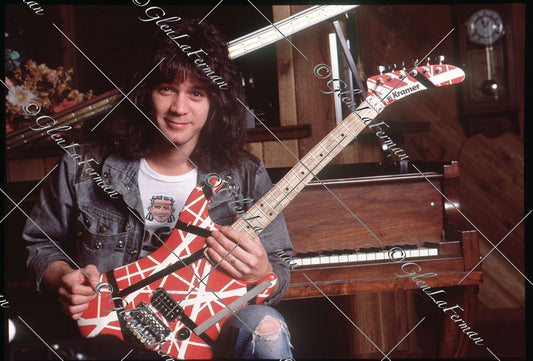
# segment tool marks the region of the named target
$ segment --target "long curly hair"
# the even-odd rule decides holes
[[[155,46],[136,74],[132,78],[128,89],[132,89],[157,63],[164,59],[159,65],[129,96],[133,101],[147,116],[151,116],[151,91],[161,83],[171,83],[176,79],[181,82],[190,77],[200,82],[206,89],[209,95],[210,107],[208,118],[200,133],[199,141],[190,157],[193,162],[206,171],[221,171],[236,164],[247,153],[243,150],[245,138],[245,109],[237,100],[245,100],[240,74],[228,55],[227,41],[218,29],[212,25],[204,22],[198,25],[198,20],[184,20],[172,28],[173,33],[167,34],[161,30],[156,33]],[[99,128],[100,139],[114,150],[129,158],[141,158],[150,154],[150,146],[155,136],[162,137],[158,130],[128,101],[123,101],[111,119],[106,120]],[[206,72],[204,67],[198,66],[193,62],[200,57],[186,54],[200,49],[204,51],[198,53],[211,70]],[[177,39],[179,35],[188,34],[188,36]],[[223,85],[222,80],[228,85]],[[174,37],[175,41],[169,38]]]

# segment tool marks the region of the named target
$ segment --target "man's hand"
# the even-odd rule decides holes
[[[217,266],[232,277],[236,279],[248,281],[255,281],[261,279],[269,273],[273,271],[272,266],[269,261],[268,256],[258,236],[252,240],[246,235],[227,226],[223,226],[219,231],[213,231],[211,236],[207,238],[208,250],[208,256],[214,264],[218,264],[222,258],[238,244],[240,244]]]
[[[96,296],[95,288],[99,280],[100,274],[95,265],[87,265],[83,270],[89,276],[89,280],[80,270],[73,270],[69,265],[62,261],[58,261],[51,264],[45,273],[44,280],[49,287],[56,290],[58,294],[58,298],[62,308],[65,313],[74,320],[78,320],[83,312],[87,309],[89,304]]]

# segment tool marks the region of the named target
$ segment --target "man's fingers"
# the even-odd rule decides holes
[[[88,307],[89,306],[86,302],[86,304],[71,306],[73,305],[65,304],[61,299],[60,302],[62,308],[64,312],[74,320],[78,320],[83,313]]]
[[[89,277],[88,283],[89,281],[89,283],[93,288],[94,289],[98,283],[100,278],[100,274],[96,266],[91,264],[92,265],[87,265],[84,269],[84,270],[87,274]]]
[[[255,242],[246,235],[245,234],[233,229],[228,226],[221,227],[219,232],[227,238],[235,241],[235,243],[239,243],[239,246],[249,253],[254,253],[257,249],[257,243]]]
[[[60,299],[64,301],[70,305],[76,305],[90,302],[96,297],[96,293],[88,286],[80,286],[80,289],[76,288],[77,293],[72,293],[67,290],[63,287],[58,288],[58,295]]]
[[[242,277],[249,269],[246,264],[237,259],[230,254],[223,260],[221,259],[224,257],[225,253],[222,255],[217,252],[212,248],[208,248],[208,254],[209,258],[213,261],[215,265],[218,264],[218,267],[231,277],[238,279]]]
[[[238,239],[237,241],[233,241],[229,239],[222,233],[218,231],[212,232],[212,236],[207,238],[207,242],[209,246],[215,248],[219,254],[224,255],[229,252],[235,257],[242,259],[246,258],[246,253],[244,249],[240,247],[241,243],[237,246]]]

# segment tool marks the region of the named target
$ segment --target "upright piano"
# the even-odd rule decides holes
[[[416,163],[421,173],[406,164],[388,165],[379,164],[329,165],[318,175],[319,181],[314,181],[303,190],[283,212],[295,251],[293,255],[290,287],[284,298],[291,299],[340,295],[421,288],[409,277],[397,277],[402,274],[401,265],[405,262],[413,262],[421,267],[420,274],[434,272],[437,276],[424,279],[429,287],[440,289],[445,286],[449,305],[456,302],[464,308],[463,319],[473,325],[475,320],[477,284],[482,283],[482,272],[475,268],[480,258],[477,234],[460,213],[459,192],[459,163]],[[458,327],[446,316],[443,321],[438,351],[440,357],[459,357],[465,355],[468,340]],[[401,248],[405,254],[405,260],[394,263],[390,258],[393,247]],[[274,181],[284,171],[270,170]],[[395,253],[394,258],[398,258],[400,253]]]

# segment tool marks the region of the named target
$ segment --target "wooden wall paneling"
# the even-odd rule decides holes
[[[296,101],[298,122],[310,123],[312,127],[312,132],[311,137],[299,140],[299,151],[301,155],[305,155],[314,146],[330,131],[334,128],[335,124],[332,98],[321,93],[319,89],[326,89],[326,80],[319,79],[314,75],[313,70],[316,65],[322,63],[330,65],[329,56],[329,48],[328,44],[327,33],[330,32],[331,26],[328,22],[322,22],[298,33],[292,37],[295,45],[307,58],[307,60],[295,50],[292,50],[293,56],[295,85],[297,83]],[[304,10],[306,6],[291,6],[291,14]]]
[[[267,141],[263,142],[263,147],[264,161],[266,168],[277,167],[292,167],[297,161],[294,157],[285,147],[285,146],[290,149],[292,153],[294,153],[298,158],[298,140],[294,140],[286,139],[288,140],[283,140],[283,144],[281,144],[277,141]]]
[[[249,142],[245,144],[245,149],[252,154],[264,162],[265,161],[264,157],[263,148],[263,142]]]
[[[440,160],[447,161],[456,160],[461,146],[466,138],[464,131],[460,124],[457,105],[457,91],[456,86],[447,86],[447,87],[431,89],[413,95],[389,107],[380,115],[382,120],[391,119],[391,123],[395,120],[425,120],[431,122],[429,132],[412,134],[405,134],[404,150],[411,160]]]
[[[358,50],[365,65],[365,74],[370,75],[376,74],[376,65],[394,63],[401,67],[401,62],[405,61],[407,66],[411,66],[414,59],[422,57],[451,29],[452,19],[451,7],[447,5],[401,6],[382,5],[359,7],[356,20],[357,33],[361,35]],[[405,134],[405,142],[401,145],[399,137],[393,137],[395,142],[404,148],[411,160],[451,160],[455,158],[465,136],[458,120],[457,98],[458,86],[450,86],[423,91],[413,95],[386,108],[378,117],[389,124],[396,120],[419,121],[432,121],[430,132],[419,134]],[[448,39],[438,47],[432,55],[432,59],[437,55],[442,54],[446,56],[445,63],[456,64],[453,32]]]
[[[476,135],[466,141],[459,158],[461,177],[460,197],[463,211],[476,226],[496,245],[524,215],[524,185],[523,146],[518,135],[506,133],[499,137],[491,139],[481,135]],[[524,278],[497,251],[493,251],[483,262],[484,283],[480,285],[478,298],[481,308],[519,308],[525,305]],[[524,229],[523,225],[514,230],[498,248],[523,272],[524,268]],[[480,250],[482,256],[488,253],[493,247],[480,235]]]
[[[296,85],[294,75],[293,56],[292,47],[289,42],[284,39],[276,43],[277,67],[280,121],[280,126],[293,125],[298,125],[298,117],[296,103]],[[267,167],[282,167],[293,166],[297,161],[291,153],[281,144],[277,141],[269,141],[263,142],[264,156],[264,162]],[[291,9],[287,4],[282,6],[273,6],[273,17],[275,23],[291,15]],[[289,148],[299,159],[298,140],[282,140],[283,144]]]
[[[366,293],[341,298],[342,302],[338,303],[346,310],[349,317],[366,335],[373,342],[387,354],[418,321],[413,306],[414,302],[413,291],[407,290],[399,290],[394,292]],[[381,359],[383,355],[369,340],[350,323],[346,321],[344,326],[348,334],[352,335],[348,340],[350,347],[350,357],[357,358],[376,358]],[[394,357],[400,354],[414,355],[420,353],[415,334],[412,333],[396,347],[389,357]]]
[[[288,41],[283,40],[276,43],[277,69],[280,118],[281,125],[294,125],[298,124],[296,101],[296,87],[294,74],[293,49]],[[285,19],[291,15],[290,6],[284,5],[282,6],[273,6],[273,17],[275,22]]]
[[[14,182],[36,180],[40,180],[46,174],[44,162],[43,158],[24,158],[20,159],[10,159],[7,163],[9,171],[9,175],[8,182]]]
[[[59,156],[49,156],[51,157],[46,157],[43,159],[44,163],[44,167],[45,173],[49,173],[47,172],[54,167],[59,161],[62,158]]]

